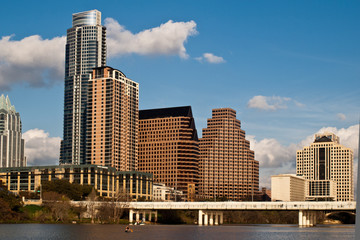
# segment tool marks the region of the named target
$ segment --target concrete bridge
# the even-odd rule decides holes
[[[316,214],[320,211],[355,211],[356,207],[356,202],[234,202],[230,201],[228,202],[131,202],[125,203],[121,202],[117,203],[119,207],[123,207],[129,209],[129,221],[133,223],[135,214],[135,220],[139,222],[141,214],[143,218],[148,215],[150,221],[154,214],[157,220],[157,210],[196,210],[199,212],[198,217],[198,225],[215,225],[223,223],[223,211],[244,210],[248,211],[250,210],[259,211],[264,210],[268,211],[272,210],[281,211],[299,211],[299,227],[308,227],[316,225]],[[86,201],[82,201],[80,205],[86,205]],[[101,201],[96,203],[100,205]]]

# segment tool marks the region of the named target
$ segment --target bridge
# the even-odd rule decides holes
[[[123,207],[129,209],[129,221],[134,222],[134,214],[136,214],[135,220],[139,222],[141,214],[144,219],[147,214],[150,222],[153,214],[157,220],[157,210],[196,210],[199,212],[198,217],[198,225],[217,225],[223,223],[223,211],[245,210],[249,211],[250,210],[259,211],[264,210],[269,211],[273,210],[280,211],[299,211],[299,227],[310,227],[316,225],[316,214],[320,211],[355,211],[356,207],[356,201],[348,202],[234,202],[231,201],[227,202],[126,202],[128,203],[122,202],[117,203],[119,207]],[[83,201],[80,205],[86,205],[87,201]],[[100,205],[102,202],[95,202]]]

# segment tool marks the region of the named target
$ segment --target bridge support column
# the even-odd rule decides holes
[[[136,211],[136,221],[138,222],[140,219],[140,215],[139,211]]]
[[[203,225],[203,211],[201,210],[199,210],[198,217],[198,224],[199,226]]]
[[[315,210],[313,213],[313,225],[314,227],[317,223],[317,213]]]
[[[219,225],[219,218],[220,214],[217,212],[215,212],[215,225]]]
[[[209,225],[212,225],[210,226],[214,225],[214,214],[215,213],[211,212],[210,213]]]
[[[198,219],[198,225],[212,225],[210,226],[215,225],[223,224],[223,212],[219,211],[209,211],[199,210]]]
[[[152,211],[148,211],[148,221],[151,222],[152,218]]]
[[[148,212],[144,210],[142,214],[142,219],[141,219],[144,223],[146,220],[146,212]]]
[[[312,211],[299,210],[299,227],[311,227],[316,225],[316,212]]]
[[[158,218],[158,213],[159,212],[155,211],[155,214],[154,219],[155,217],[155,222],[157,222]]]
[[[132,209],[130,209],[129,212],[129,222],[132,223],[133,221],[133,215],[134,213]]]

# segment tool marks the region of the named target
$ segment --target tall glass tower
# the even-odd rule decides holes
[[[88,86],[91,73],[93,68],[106,65],[106,28],[101,25],[101,13],[97,10],[87,11],[73,14],[72,21],[72,28],[67,30],[66,54],[65,61],[65,84],[64,107],[64,118],[63,141],[61,142],[60,159],[60,164],[84,164],[86,160],[86,121],[88,94]]]

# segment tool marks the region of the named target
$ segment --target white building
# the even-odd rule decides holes
[[[183,200],[185,196],[182,191],[176,190],[174,188],[166,186],[165,184],[159,183],[153,183],[153,201],[175,201],[176,198],[178,201],[182,201]]]
[[[307,180],[294,174],[281,174],[279,175],[271,176],[271,197],[272,201],[305,201],[306,189],[306,184]]]
[[[344,146],[340,145],[339,137],[332,133],[326,133],[320,134],[316,134],[314,142],[309,146],[305,147],[301,150],[297,151],[296,162],[296,174],[303,177],[308,180],[307,195],[307,200],[319,200],[342,201],[354,201],[353,165],[353,150]]]
[[[14,106],[10,102],[8,96],[1,95],[0,98],[0,167],[21,167],[26,166],[26,159],[24,155],[24,139],[22,139],[22,127],[21,123],[20,114],[16,111]]]

